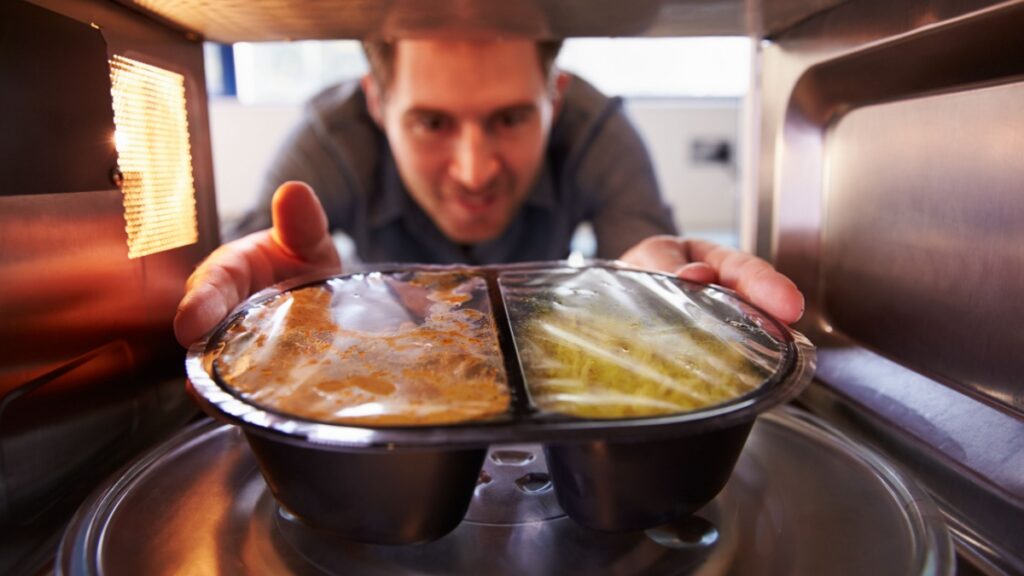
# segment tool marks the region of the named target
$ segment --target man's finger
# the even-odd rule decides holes
[[[709,264],[701,262],[695,262],[681,266],[675,271],[675,275],[679,278],[690,281],[707,284],[717,282],[717,275],[715,271]]]
[[[330,235],[327,217],[316,195],[309,186],[301,182],[286,182],[277,189],[272,201],[272,212],[273,226],[271,235],[275,242],[288,254],[297,259],[318,267],[336,267],[341,265]]]
[[[790,324],[799,320],[803,313],[805,304],[803,295],[791,280],[778,272],[767,262],[753,255],[724,248],[713,243],[701,240],[689,240],[689,252],[693,259],[706,262],[717,270],[719,283],[736,291],[783,322]]]
[[[651,237],[642,241],[622,255],[619,259],[632,266],[642,269],[670,273],[674,273],[689,262],[685,252],[685,245],[682,240],[674,236],[663,235]]]
[[[243,300],[253,293],[289,277],[316,272],[340,272],[340,260],[329,233],[326,215],[313,191],[304,183],[290,182],[277,189],[272,204],[274,228],[254,233],[218,248],[197,268],[186,284],[186,293],[179,306],[174,322],[175,335],[181,344],[187,346],[209,331]]]
[[[223,294],[213,286],[209,284],[201,284],[186,294],[179,305],[173,324],[175,336],[182,346],[187,347],[200,338],[220,322],[237,303],[230,303],[226,301]]]
[[[784,323],[791,324],[799,320],[803,313],[805,304],[803,295],[790,279],[771,268],[767,267],[759,270],[753,275],[743,277],[736,287],[737,292],[745,296]]]

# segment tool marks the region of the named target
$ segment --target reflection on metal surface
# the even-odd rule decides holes
[[[67,0],[36,0],[32,3],[56,11],[57,15],[19,1],[0,2],[0,21],[7,31],[35,34],[60,66],[52,67],[38,53],[26,61],[32,82],[20,82],[12,95],[29,102],[28,108],[3,108],[5,130],[23,121],[36,128],[16,138],[18,146],[31,144],[34,181],[9,179],[0,195],[0,268],[5,282],[0,290],[0,514],[0,574],[36,574],[52,558],[61,529],[94,486],[135,453],[183,424],[196,411],[183,392],[182,351],[172,336],[171,322],[186,279],[196,263],[218,242],[203,86],[201,46],[141,15],[107,1]],[[122,194],[109,180],[116,162],[108,51],[162,63],[184,75],[198,212],[199,243],[129,260]],[[47,13],[48,32],[19,20],[24,12]],[[24,161],[19,152],[2,158],[5,170]],[[85,48],[69,41],[83,33],[94,42]],[[0,51],[4,74],[10,51]],[[54,104],[55,99],[67,99],[67,107]],[[89,22],[101,22],[101,33]]]
[[[0,295],[0,386],[0,527],[6,533],[16,527],[17,538],[4,536],[4,554],[0,558],[0,572],[8,573],[20,563],[25,571],[32,571],[31,549],[47,541],[94,484],[128,456],[194,412],[183,392],[181,371],[182,353],[170,334],[169,323],[189,268],[188,263],[165,260],[127,260],[120,191],[110,191],[0,197],[0,267],[5,279]]]
[[[673,524],[652,529],[645,531],[647,536],[659,544],[666,547],[693,551],[703,553],[710,553],[720,539],[720,533],[717,527],[711,522],[700,516],[693,515],[682,519]]]
[[[80,356],[30,381],[0,397],[0,519],[31,517],[46,507],[47,498],[68,476],[127,431],[124,426],[131,424],[131,418],[122,418],[120,422],[103,421],[105,429],[96,434],[83,434],[89,440],[83,444],[48,445],[43,457],[37,451],[39,446],[24,441],[23,436],[31,436],[32,424],[30,415],[43,406],[47,412],[75,412],[74,408],[62,404],[61,392],[83,388],[83,382],[104,381],[106,390],[93,390],[98,395],[117,395],[119,385],[117,376],[133,365],[130,348],[122,342],[112,342]],[[79,412],[77,420],[94,420],[96,416]]]
[[[110,60],[110,66],[119,168],[123,176],[122,190],[124,201],[129,258],[135,258],[193,243],[198,240],[195,197],[183,76],[115,54]]]
[[[809,15],[839,4],[844,0],[634,0],[626,3],[616,0],[521,0],[514,2],[494,2],[486,0],[445,0],[426,2],[415,0],[357,0],[341,3],[330,0],[265,0],[256,4],[239,0],[121,0],[219,42],[360,38],[371,36],[398,36],[452,34],[476,34],[538,38],[591,36],[596,37],[644,35],[671,36],[751,35],[760,36],[779,31]]]
[[[1024,312],[1024,193],[1024,82],[1008,85],[857,108],[838,121],[828,138],[828,176],[820,283],[824,315],[837,330],[924,371],[928,371],[1024,413],[1019,351],[1024,349],[1024,332],[1018,324]],[[1015,53],[1024,55],[1024,39]]]
[[[0,39],[0,124],[4,133],[0,140],[0,196],[86,191],[109,187],[109,171],[116,166],[116,154],[110,138],[113,128],[106,46],[100,33],[89,26],[19,0],[0,1],[0,21],[3,27]]]
[[[488,481],[477,484],[471,505],[463,519],[477,524],[506,525],[524,522],[534,522],[566,517],[559,505],[547,474],[547,465],[544,453],[538,445],[506,445],[490,451],[486,459],[481,473]],[[525,485],[529,488],[531,480],[539,480],[533,487],[545,489],[534,491],[510,488]]]
[[[818,377],[824,386],[807,395],[813,408],[853,427],[863,428],[916,471],[944,504],[947,515],[963,520],[987,547],[1003,557],[988,560],[1024,571],[1024,536],[1018,528],[1024,520],[1020,430],[1024,429],[1024,393],[1016,355],[1024,341],[1017,325],[1024,314],[1024,200],[1019,183],[1024,180],[1024,105],[1024,34],[1024,2],[867,1],[848,4],[799,24],[763,48],[765,73],[762,190],[775,207],[774,220],[762,218],[762,231],[774,226],[776,262],[809,296],[803,329],[821,350]],[[769,238],[762,236],[759,251],[767,255]]]
[[[253,574],[519,574],[558,575],[707,574],[812,575],[841,573],[883,575],[950,574],[953,568],[951,543],[937,511],[926,495],[890,464],[793,410],[769,413],[756,423],[748,444],[726,489],[691,520],[647,532],[604,533],[581,528],[562,514],[538,519],[529,508],[504,508],[505,520],[480,522],[474,518],[496,517],[490,502],[475,498],[467,519],[449,535],[428,544],[409,546],[372,546],[343,541],[329,533],[310,529],[279,511],[242,436],[233,428],[208,421],[197,425],[151,453],[89,503],[66,533],[57,567],[59,573],[109,575],[179,573],[183,570]],[[509,478],[493,480],[488,490],[516,490]],[[528,521],[516,521],[521,511],[530,515]],[[541,454],[539,445],[521,448]]]
[[[1024,412],[1024,399],[1013,355],[1024,343],[1020,330],[1005,318],[1024,318],[1024,303],[1017,296],[1024,287],[1023,197],[1018,193],[1024,170],[1019,154],[1024,138],[1014,125],[1024,118],[1024,84],[1010,82],[1024,72],[1024,60],[999,55],[1024,53],[1024,2],[992,10],[815,65],[796,81],[783,130],[783,148],[779,150],[779,245],[778,262],[811,297],[811,318],[929,373],[935,374]],[[919,63],[938,61],[944,65],[924,68]],[[977,89],[978,83],[999,84],[1004,86]]]
[[[659,0],[641,0],[627,4],[611,0],[550,2],[535,0],[522,0],[515,2],[485,2],[470,0],[444,0],[426,3],[415,0],[356,1],[340,3],[330,0],[305,1],[269,0],[260,3],[257,10],[250,2],[239,0],[221,0],[217,2],[198,0],[130,0],[136,5],[220,42],[309,39],[362,38],[369,36],[424,35],[485,32],[499,35],[538,38],[558,36],[576,26],[590,26],[600,35],[633,35],[645,29],[657,13]]]
[[[172,343],[168,322],[183,291],[182,281],[189,264],[148,262],[148,275],[141,262],[134,264],[128,260],[120,191],[114,190],[46,195],[0,197],[0,265],[5,277],[4,289],[0,291],[0,341],[0,396],[82,354],[116,340],[127,341],[136,352],[130,356],[143,365],[161,350],[155,345]]]
[[[1016,556],[1021,547],[1021,508],[1014,495],[1020,492],[1024,474],[1024,423],[985,404],[962,396],[954,390],[863,349],[837,346],[823,352],[819,376],[828,386],[812,386],[801,400],[806,406],[849,432],[859,440],[884,446],[887,453],[911,469],[940,500],[947,522],[957,539],[958,550],[976,563],[1000,566],[1000,570],[992,573],[1022,573],[1024,566]],[[942,447],[938,457],[921,444]],[[991,446],[1008,447],[1006,451],[992,450]],[[994,474],[979,479],[975,474]]]

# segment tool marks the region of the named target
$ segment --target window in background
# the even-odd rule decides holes
[[[751,39],[744,37],[696,37],[692,38],[670,38],[572,39],[565,42],[558,61],[560,66],[585,78],[606,94],[628,97],[693,98],[720,97],[742,97],[747,93],[750,70]]]
[[[604,93],[624,97],[626,110],[648,147],[662,194],[672,208],[676,224],[687,236],[704,238],[735,247],[739,245],[741,183],[744,177],[742,161],[737,151],[741,150],[743,101],[749,89],[753,44],[747,37],[573,39],[566,42],[559,57],[559,66],[585,78]]]
[[[741,97],[746,93],[749,78],[751,41],[744,37],[696,37],[692,38],[584,38],[567,40],[559,57],[559,66],[587,79],[605,93],[627,97],[695,98],[702,97]],[[229,87],[235,82],[241,103],[300,103],[328,85],[360,76],[367,71],[367,64],[358,40],[336,41],[308,41],[277,43],[238,43],[233,46],[233,57],[226,57],[221,46],[210,44],[206,49],[209,89],[211,94],[231,94]],[[233,60],[234,78],[229,70]]]
[[[363,75],[368,69],[366,61],[359,42],[352,40],[338,41],[307,41],[284,43],[238,43],[233,47],[237,81],[238,98],[243,104],[266,103],[299,103],[303,102],[327,86]]]
[[[208,95],[218,97],[224,96],[231,97],[237,96],[236,81],[236,75],[234,65],[234,49],[232,45],[206,42],[203,47],[204,55],[206,87]]]

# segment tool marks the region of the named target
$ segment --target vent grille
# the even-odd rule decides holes
[[[183,76],[115,54],[110,61],[115,128],[115,141],[121,170],[129,258],[136,258],[197,242],[198,230]]]

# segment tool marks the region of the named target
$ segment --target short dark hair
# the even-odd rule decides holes
[[[368,39],[361,42],[370,68],[370,72],[377,84],[382,90],[386,91],[390,84],[393,76],[396,41],[383,39]],[[538,40],[536,44],[539,63],[543,76],[550,80],[553,76],[554,62],[562,46],[562,40]]]

